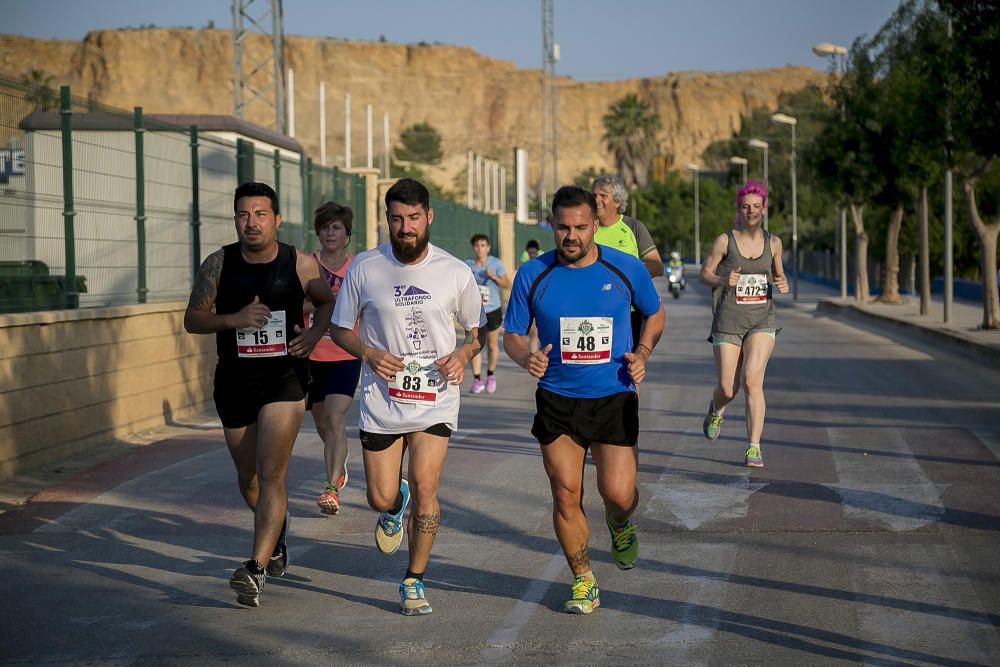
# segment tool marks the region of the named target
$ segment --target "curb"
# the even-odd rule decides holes
[[[992,364],[1000,364],[1000,348],[981,343],[966,336],[960,331],[929,327],[917,323],[891,317],[869,311],[852,303],[842,303],[838,297],[827,297],[818,299],[815,312],[863,324],[886,325],[916,338],[933,341],[938,347],[967,357],[971,357]]]

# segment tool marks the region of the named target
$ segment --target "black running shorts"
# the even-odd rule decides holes
[[[268,403],[302,401],[307,393],[309,381],[308,365],[298,364],[273,373],[261,374],[248,377],[242,374],[227,372],[221,369],[216,368],[213,397],[223,428],[241,428],[255,423],[262,407]]]
[[[536,413],[531,432],[541,445],[548,445],[562,435],[574,435],[589,444],[596,443],[626,446],[635,446],[638,439],[638,398],[634,392],[622,392],[599,398],[571,398],[538,388],[536,392]]]
[[[306,409],[311,409],[313,404],[323,402],[328,395],[342,395],[353,398],[358,385],[362,366],[361,360],[357,359],[327,362],[310,360],[309,365],[311,377]]]
[[[383,451],[388,448],[397,440],[407,435],[406,433],[390,434],[376,433],[360,430],[359,437],[363,449],[370,451]],[[422,432],[441,437],[449,438],[453,431],[445,424],[439,423],[417,432]]]
[[[498,308],[485,314],[487,319],[485,329],[488,333],[494,331],[500,328],[503,322],[503,314],[502,309]]]

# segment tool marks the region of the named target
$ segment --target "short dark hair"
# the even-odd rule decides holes
[[[470,239],[470,245],[474,245],[480,240],[484,241],[491,246],[490,241],[488,236],[482,233],[475,233]]]
[[[353,219],[353,212],[350,207],[344,206],[328,200],[318,207],[314,212],[314,224],[315,232],[318,234],[321,229],[332,222],[340,221],[344,226],[349,237],[352,233]]]
[[[420,205],[424,208],[425,212],[429,210],[430,206],[430,197],[428,189],[420,182],[410,178],[403,178],[394,183],[387,191],[385,195],[385,205],[387,210],[390,206],[391,202],[395,201],[408,205]]]
[[[233,204],[235,212],[239,200],[244,197],[267,197],[270,201],[273,213],[276,215],[280,215],[279,202],[277,194],[272,187],[266,184],[258,182],[246,182],[236,187]]]
[[[554,219],[557,208],[571,208],[587,204],[591,210],[593,218],[597,219],[597,206],[595,194],[583,188],[576,186],[567,185],[559,188],[554,195],[552,205],[552,214]]]
[[[535,239],[529,239],[526,244],[525,250],[534,248],[535,250],[540,249],[540,243]]]

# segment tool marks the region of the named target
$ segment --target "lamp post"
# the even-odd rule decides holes
[[[734,165],[738,165],[742,167],[742,183],[745,185],[747,181],[747,171],[748,161],[746,158],[738,156],[732,156],[729,161]]]
[[[792,200],[792,233],[793,301],[798,299],[798,265],[797,242],[797,208],[796,185],[796,131],[797,119],[786,114],[776,113],[771,116],[772,122],[791,126],[791,178]]]
[[[768,179],[768,152],[769,144],[766,142],[755,138],[751,138],[748,143],[749,147],[763,150],[763,181],[765,185],[767,185]],[[768,229],[768,213],[765,208],[764,217],[764,230]]]
[[[695,190],[694,194],[695,206],[695,225],[694,232],[695,240],[694,244],[695,248],[695,264],[700,266],[700,211],[699,182],[700,167],[693,163],[688,163],[685,168],[694,173],[694,178]]]
[[[841,299],[847,299],[847,235],[846,208],[840,207],[840,283]],[[813,52],[818,56],[835,58],[839,55],[839,67],[842,79],[846,72],[846,66],[845,59],[847,51],[846,47],[823,42],[813,46]],[[841,123],[846,121],[846,110],[842,100],[841,107]]]

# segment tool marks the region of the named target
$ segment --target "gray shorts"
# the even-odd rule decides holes
[[[774,328],[765,328],[761,327],[752,329],[742,334],[736,334],[717,332],[712,333],[707,340],[715,346],[726,344],[742,347],[745,338],[750,335],[754,334],[763,333],[768,335],[774,340],[778,330]]]

